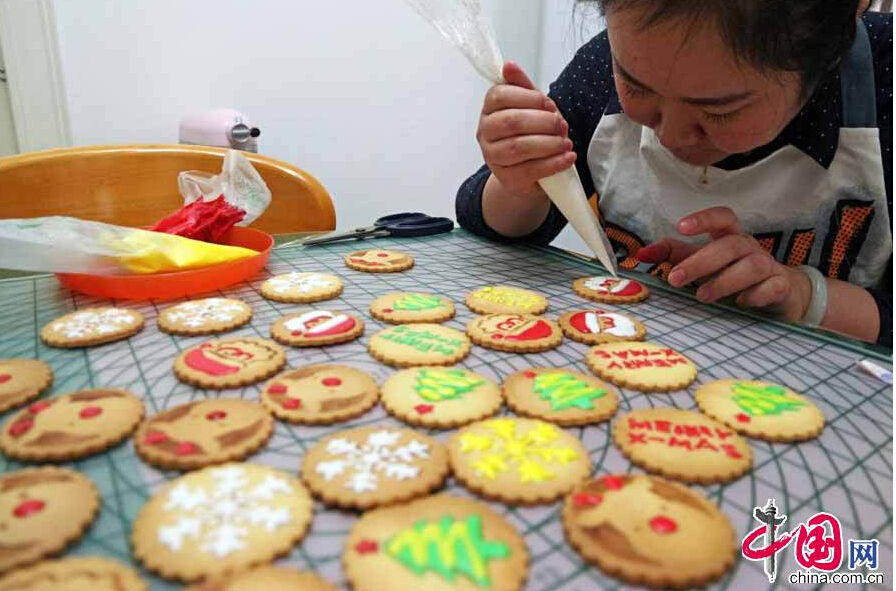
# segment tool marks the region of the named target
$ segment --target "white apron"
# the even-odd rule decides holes
[[[728,206],[736,213],[744,231],[754,235],[777,260],[794,266],[806,264],[819,268],[823,274],[870,288],[880,283],[893,249],[877,125],[873,64],[870,45],[864,25],[859,20],[856,41],[844,62],[841,76],[843,119],[837,151],[828,170],[792,144],[749,166],[733,171],[692,166],[680,161],[660,144],[653,130],[632,121],[623,113],[603,116],[593,136],[588,153],[588,163],[611,241],[629,252],[621,257],[623,267],[635,268],[634,249],[666,236],[694,242],[706,241],[706,237],[684,238],[675,229],[680,218],[711,206]],[[667,265],[644,269],[656,273],[668,274]]]

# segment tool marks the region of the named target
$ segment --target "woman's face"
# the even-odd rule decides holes
[[[640,24],[640,14],[633,9],[612,12],[607,15],[608,31],[614,59],[615,82],[624,113],[633,120],[654,130],[661,144],[681,160],[694,166],[709,166],[732,154],[747,152],[772,141],[801,109],[799,75],[781,72],[779,77],[764,75],[745,64],[737,63],[713,27],[688,26],[677,22],[659,24],[645,29]]]

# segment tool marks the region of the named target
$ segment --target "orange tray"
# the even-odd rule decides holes
[[[213,291],[241,282],[253,276],[264,268],[269,258],[275,240],[271,235],[256,229],[235,226],[222,236],[221,244],[243,247],[258,251],[258,255],[228,263],[193,270],[154,274],[106,276],[60,273],[56,275],[61,284],[69,289],[90,295],[118,299],[172,299],[194,294]]]

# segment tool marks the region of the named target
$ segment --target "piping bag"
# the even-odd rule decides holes
[[[445,37],[454,43],[467,58],[481,76],[493,84],[505,83],[502,72],[504,61],[491,26],[482,14],[479,0],[405,0]],[[574,165],[565,170],[540,180],[539,184],[551,200],[563,214],[598,259],[613,276],[617,276],[616,262],[611,245],[595,214],[589,205],[578,173]]]

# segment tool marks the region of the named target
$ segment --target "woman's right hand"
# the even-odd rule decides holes
[[[476,136],[486,163],[503,188],[512,194],[523,196],[542,193],[536,181],[566,169],[577,160],[572,141],[568,138],[569,126],[552,100],[537,89],[520,67],[509,61],[504,67],[503,72],[506,83],[494,86],[487,92]]]

